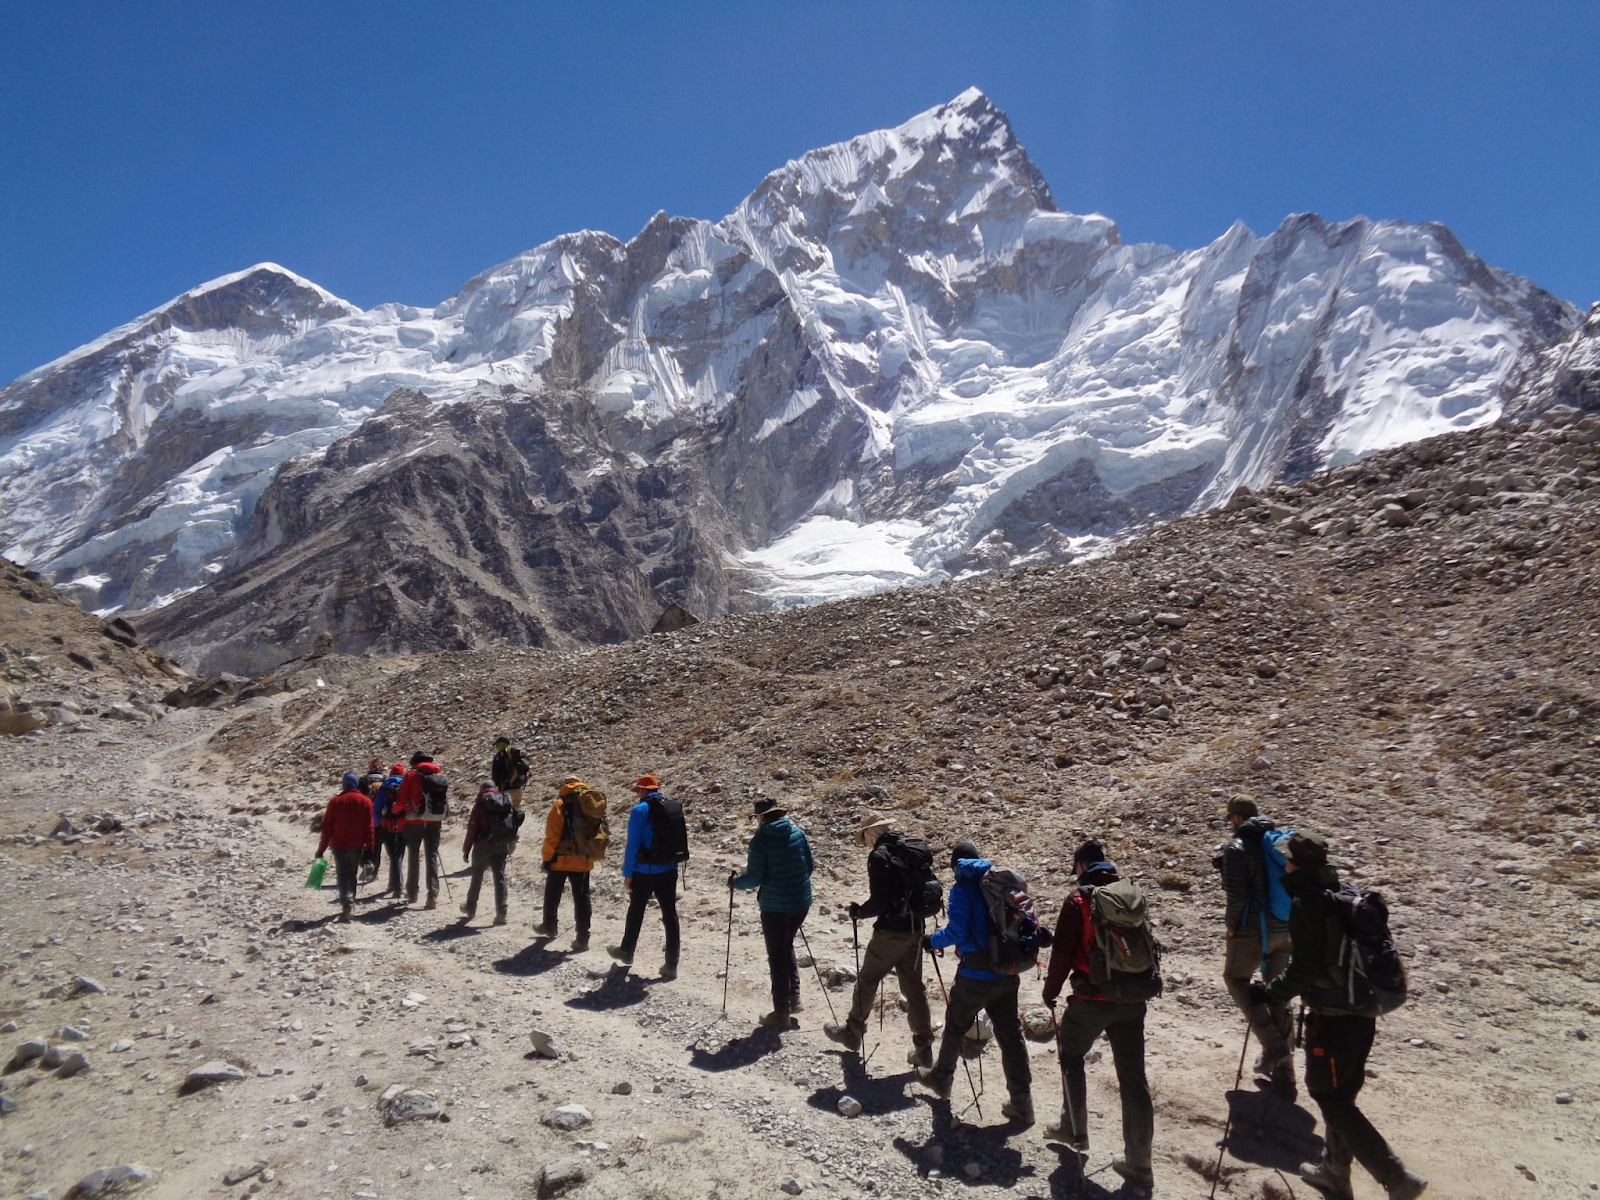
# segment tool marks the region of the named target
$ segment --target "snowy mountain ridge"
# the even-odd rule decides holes
[[[1264,237],[1238,224],[1198,251],[1124,244],[1108,217],[1062,213],[1000,110],[974,88],[904,124],[811,152],[775,171],[720,222],[656,216],[628,243],[592,230],[562,236],[482,273],[432,310],[391,303],[364,312],[273,263],[223,276],[0,389],[0,549],[70,585],[96,610],[157,608],[284,548],[255,518],[286,462],[320,456],[379,416],[399,391],[434,402],[584,404],[583,459],[565,464],[573,480],[672,473],[696,528],[720,548],[733,606],[801,602],[1074,551],[1131,523],[1214,504],[1238,485],[1297,475],[1420,436],[1495,420],[1512,366],[1576,326],[1578,312],[1524,280],[1481,263],[1440,226],[1294,216]]]

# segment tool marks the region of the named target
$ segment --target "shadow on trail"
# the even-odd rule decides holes
[[[843,1077],[843,1085],[820,1088],[807,1099],[811,1106],[830,1113],[837,1112],[838,1101],[847,1094],[860,1102],[865,1116],[875,1116],[902,1111],[916,1106],[918,1099],[906,1093],[907,1085],[915,1081],[914,1071],[904,1071],[896,1075],[872,1075],[864,1070],[859,1056],[848,1052],[840,1055]]]
[[[289,918],[268,929],[269,936],[279,934],[303,932],[320,929],[337,921],[337,911],[320,918],[310,919]]]
[[[953,1113],[950,1103],[917,1097],[928,1102],[932,1115],[932,1131],[924,1142],[918,1143],[904,1137],[895,1137],[893,1144],[923,1177],[935,1167],[941,1170],[945,1181],[970,1186],[1017,1188],[1022,1181],[1037,1176],[1036,1168],[1024,1163],[1022,1153],[1007,1145],[1007,1137],[1026,1132],[1017,1122],[977,1126],[967,1124]],[[1005,1097],[993,1093],[985,1097],[987,1119],[996,1116]],[[967,1175],[966,1166],[977,1163],[982,1171],[975,1177]]]
[[[382,925],[403,915],[407,910],[407,905],[400,901],[393,901],[381,907],[357,914],[353,918],[354,922],[364,925]]]
[[[543,942],[534,942],[511,956],[495,960],[490,965],[497,973],[526,977],[542,974],[562,965],[569,957],[568,952],[548,950]]]
[[[1235,1090],[1227,1093],[1232,1122],[1226,1148],[1229,1155],[1241,1161],[1293,1173],[1300,1163],[1320,1159],[1324,1142],[1314,1133],[1315,1117],[1304,1109],[1279,1097],[1265,1086],[1258,1084],[1258,1091]]]
[[[1086,1175],[1083,1160],[1080,1155],[1057,1141],[1048,1147],[1055,1151],[1062,1162],[1048,1177],[1049,1200],[1113,1200],[1126,1186],[1121,1179],[1110,1172],[1109,1163],[1092,1169]],[[1108,1183],[1115,1185],[1114,1189],[1099,1181],[1104,1176]]]
[[[630,1006],[641,1002],[648,998],[648,989],[641,980],[630,972],[614,971],[595,987],[565,1002],[568,1007],[590,1011],[607,1011]]]
[[[469,925],[462,921],[458,921],[423,934],[418,941],[435,943],[455,941],[462,938],[478,936],[482,931]]]
[[[708,1052],[698,1045],[693,1046],[690,1065],[697,1069],[712,1072],[721,1072],[749,1066],[782,1048],[781,1031],[764,1027],[759,1027],[751,1033],[725,1042],[714,1052]]]

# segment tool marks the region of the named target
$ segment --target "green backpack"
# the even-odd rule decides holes
[[[1161,995],[1160,946],[1151,933],[1148,922],[1146,900],[1140,888],[1132,881],[1120,880],[1109,884],[1081,888],[1091,919],[1091,937],[1088,954],[1090,980],[1098,992],[1109,1000],[1119,1002],[1145,1002]]]

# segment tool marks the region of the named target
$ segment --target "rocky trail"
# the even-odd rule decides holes
[[[1317,1151],[1315,1107],[1232,1086],[1244,1027],[1221,986],[1221,899],[1212,868],[1226,797],[1244,791],[1283,823],[1327,833],[1342,874],[1388,896],[1413,996],[1381,1025],[1362,1105],[1436,1196],[1491,1199],[1594,1194],[1599,1180],[1600,788],[1595,419],[1558,409],[1540,422],[1438,437],[1147,532],[1111,556],[783,613],[736,617],[618,646],[563,654],[503,648],[404,659],[307,658],[256,684],[254,698],[127,718],[85,700],[80,717],[9,740],[0,939],[2,1054],[35,1041],[0,1079],[3,1194],[60,1197],[96,1170],[139,1164],[138,1178],[90,1178],[85,1194],[413,1197],[1114,1196],[1119,1110],[1109,1060],[1090,1067],[1092,1149],[1086,1178],[1042,1131],[1059,1101],[1059,1075],[1050,1041],[1030,1043],[1039,1127],[1006,1126],[996,1053],[986,1053],[981,1117],[959,1075],[952,1109],[930,1103],[903,1060],[911,1043],[890,981],[885,1023],[864,1070],[820,1034],[829,1008],[847,1005],[853,958],[845,904],[866,894],[862,856],[847,834],[874,809],[943,848],[960,836],[1025,873],[1054,913],[1076,839],[1093,832],[1152,896],[1168,982],[1148,1021],[1159,1197],[1202,1197],[1231,1105],[1224,1197],[1308,1196],[1293,1167]],[[517,736],[543,785],[574,771],[622,801],[633,775],[652,769],[687,802],[692,839],[681,977],[661,982],[652,913],[632,973],[613,972],[602,947],[621,932],[620,852],[596,873],[594,952],[530,942],[541,880],[531,835],[512,859],[511,924],[459,923],[461,818],[445,828],[451,897],[433,913],[390,903],[365,887],[351,925],[334,923],[333,891],[304,889],[315,818],[344,768],[434,748],[464,803],[501,731]],[[799,1030],[758,1031],[767,982],[753,897],[738,897],[727,1018],[721,1015],[727,867],[741,860],[754,797],[780,796],[811,835],[819,860]],[[17,668],[12,711],[34,711],[84,685],[39,663]]]

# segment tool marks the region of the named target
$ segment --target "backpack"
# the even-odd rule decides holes
[[[648,865],[672,866],[689,860],[687,829],[681,801],[664,793],[652,792],[643,799],[648,806],[651,835],[650,846],[641,848],[637,860]]]
[[[1407,999],[1408,981],[1404,965],[1392,941],[1388,926],[1388,908],[1381,894],[1343,883],[1338,889],[1324,891],[1335,921],[1342,927],[1339,943],[1332,965],[1346,976],[1343,986],[1320,986],[1307,991],[1305,1000],[1314,1005],[1340,1009],[1363,1017],[1376,1018],[1398,1009]]]
[[[484,836],[487,841],[498,844],[516,840],[525,815],[511,804],[510,797],[500,790],[490,790],[480,793],[478,800],[484,811]]]
[[[921,839],[900,834],[887,834],[879,841],[885,848],[889,862],[896,872],[901,890],[895,913],[917,922],[938,916],[944,905],[944,892],[933,870],[934,857],[931,847]]]
[[[392,777],[383,781],[375,791],[373,801],[375,820],[387,820],[398,819],[393,809],[399,787],[399,778]]]
[[[569,853],[593,863],[603,859],[608,851],[610,834],[607,816],[607,797],[596,789],[585,786],[562,799],[563,809],[563,832],[556,854]]]
[[[1149,930],[1146,900],[1138,885],[1130,881],[1119,880],[1108,884],[1079,888],[1090,915],[1088,958],[1090,983],[1098,993],[1113,1002],[1144,1002],[1161,996],[1163,987],[1160,971],[1160,946]]]
[[[430,819],[441,819],[448,814],[448,804],[447,797],[448,785],[442,773],[421,774],[420,779],[422,798],[422,809]]]
[[[1012,869],[992,866],[977,884],[990,922],[987,955],[981,967],[1004,975],[1016,975],[1036,965],[1039,951],[1051,945],[1053,938],[1051,931],[1040,922],[1024,877]]]
[[[1291,899],[1282,882],[1286,869],[1285,849],[1293,830],[1275,829],[1265,832],[1260,840],[1264,863],[1264,872],[1267,893],[1265,897],[1255,897],[1264,910],[1279,922],[1286,922],[1290,916]],[[1264,934],[1263,947],[1267,943]]]

